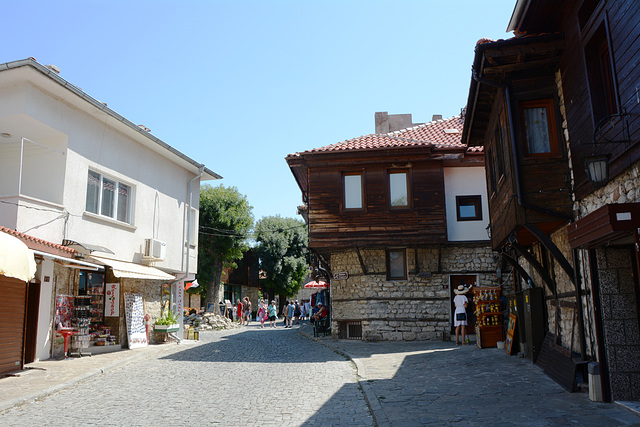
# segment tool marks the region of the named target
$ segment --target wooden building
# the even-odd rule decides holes
[[[505,40],[480,40],[476,47],[462,142],[485,150],[493,249],[501,251],[503,263],[511,265],[516,273],[513,285],[518,292],[531,287],[543,289],[545,303],[540,306],[547,336],[543,343],[533,343],[530,337],[521,337],[523,346],[537,346],[542,355],[536,361],[559,382],[572,390],[585,362],[599,361],[604,400],[640,400],[638,355],[640,351],[638,264],[638,240],[640,189],[640,121],[639,68],[636,64],[640,49],[640,3],[635,1],[586,0],[582,1],[518,0],[508,30],[514,30],[515,37]],[[557,370],[559,364],[573,369]]]
[[[463,118],[457,117],[363,136],[338,143],[289,155],[286,159],[301,190],[305,205],[302,210],[309,227],[309,245],[331,277],[332,330],[344,337],[372,340],[407,340],[440,338],[443,332],[450,333],[452,286],[462,282],[466,284],[490,284],[495,274],[495,263],[486,232],[488,214],[482,149],[468,149],[460,140]]]

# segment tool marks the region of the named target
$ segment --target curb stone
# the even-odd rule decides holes
[[[344,351],[331,346],[330,343],[324,341],[310,335],[302,328],[298,328],[298,333],[303,336],[320,344],[328,348],[344,357],[349,359],[356,366],[356,373],[360,387],[363,393],[366,402],[373,419],[375,427],[382,427],[391,426],[386,414],[382,408],[382,406],[379,400],[373,391],[372,387],[364,374],[365,370],[364,366],[359,359]]]

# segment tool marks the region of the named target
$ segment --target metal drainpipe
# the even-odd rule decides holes
[[[521,187],[519,165],[517,155],[517,148],[512,110],[510,91],[509,86],[505,84],[501,84],[493,81],[482,78],[477,75],[477,70],[473,69],[472,74],[474,80],[479,83],[488,85],[499,88],[504,90],[507,104],[507,113],[509,124],[512,154],[516,187],[516,193],[518,205],[529,209],[544,213],[548,215],[571,221],[572,217],[546,208],[530,204],[523,201]]]
[[[511,99],[509,86],[505,84],[500,84],[496,82],[479,77],[477,73],[477,70],[473,69],[472,74],[474,80],[479,83],[488,85],[499,88],[504,90],[507,104],[507,114],[508,118],[512,152],[516,185],[516,192],[518,204],[522,207],[523,203],[521,193],[519,166],[517,156],[514,125],[511,107]]]
[[[177,283],[183,280],[189,276],[190,254],[191,232],[191,215],[190,215],[192,203],[192,183],[203,175],[204,165],[201,164],[199,167],[199,174],[192,179],[188,183],[188,187],[189,209],[187,212],[187,216],[186,220],[187,226],[187,258],[186,263],[185,274],[180,277],[175,279],[172,283],[173,284]],[[179,326],[182,331],[183,327],[183,315],[178,315],[179,322]],[[175,339],[180,343],[182,339],[176,335],[172,333],[168,334]]]
[[[582,302],[581,279],[579,267],[580,267],[580,263],[577,249],[573,249],[572,252],[573,258],[574,280],[576,291],[577,314],[578,318],[579,338],[581,357],[582,360],[587,360],[586,349],[586,342],[584,330],[584,318]]]
[[[185,275],[181,277],[176,279],[173,283],[181,281],[189,276],[190,257],[189,250],[190,252],[191,234],[191,215],[190,215],[192,203],[192,183],[203,176],[204,165],[199,165],[199,174],[189,181],[188,184],[189,209],[187,212],[187,216],[186,220],[187,226],[187,258],[186,262]]]
[[[477,75],[477,70],[473,69],[472,74],[473,78],[476,82],[500,88],[504,90],[507,104],[507,112],[509,123],[512,153],[514,167],[514,171],[516,183],[516,191],[518,204],[523,207],[540,211],[547,214],[558,217],[565,218],[565,216],[544,208],[528,204],[522,200],[518,159],[517,160],[515,135],[511,105],[511,99],[509,85],[504,85],[482,78]],[[578,264],[576,251],[574,249],[573,254],[574,261],[573,265],[574,271],[574,282],[576,290],[576,294],[579,322],[578,322],[581,356],[584,360],[586,356],[586,346],[584,334],[584,321],[582,313],[580,284],[577,277],[578,273]],[[568,219],[571,220],[570,216]]]

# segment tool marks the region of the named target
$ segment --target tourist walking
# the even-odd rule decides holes
[[[264,324],[267,317],[267,308],[265,305],[264,300],[261,299],[259,302],[257,314],[258,319],[260,322],[260,327],[264,329]]]
[[[236,320],[238,320],[242,326],[243,316],[243,305],[239,298],[237,301],[236,316]]]
[[[301,315],[301,308],[299,304],[298,300],[296,300],[294,306],[294,320],[295,324],[299,324]]]
[[[466,337],[466,326],[468,326],[466,309],[468,305],[468,300],[465,294],[471,289],[471,287],[467,288],[461,283],[454,291],[456,295],[453,300],[455,307],[454,322],[456,338],[456,344],[460,346],[459,336],[461,331],[462,337],[462,344],[468,344],[468,341]]]
[[[275,328],[276,327],[277,313],[277,308],[274,300],[273,302],[273,299],[268,307],[268,313],[270,324],[271,326]]]
[[[284,322],[283,324],[286,329],[287,325],[287,317],[289,301],[285,301],[282,309],[282,313]]]
[[[285,327],[291,328],[293,323],[293,319],[295,310],[295,304],[293,300],[291,300],[286,308],[287,314],[287,326]]]
[[[249,299],[249,297],[245,297],[244,300],[245,301],[244,306],[244,311],[243,320],[244,320],[243,324],[249,325],[251,320],[251,314],[252,312],[251,307],[251,303]]]

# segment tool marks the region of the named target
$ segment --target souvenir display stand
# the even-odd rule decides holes
[[[475,306],[476,324],[476,334],[477,344],[480,348],[497,347],[497,341],[503,341],[503,323],[500,298],[501,294],[501,289],[498,285],[493,287],[477,287],[473,288]]]
[[[90,355],[92,354],[83,350],[89,348],[90,338],[90,324],[91,296],[76,296],[74,299],[75,306],[74,311],[74,317],[72,321],[74,328],[79,332],[71,337],[71,346],[75,351],[70,354],[73,356],[81,356]]]

